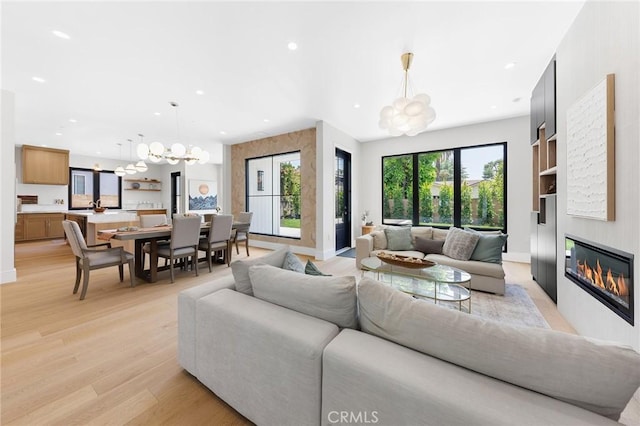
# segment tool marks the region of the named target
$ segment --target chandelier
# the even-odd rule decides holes
[[[196,146],[191,146],[185,147],[182,143],[178,142],[173,144],[167,149],[161,142],[153,142],[149,145],[142,143],[137,146],[137,153],[140,159],[144,160],[149,159],[151,162],[158,163],[165,159],[171,165],[178,164],[181,160],[190,165],[197,163],[204,164],[209,161],[210,156],[209,153]],[[180,140],[179,124],[177,108],[179,105],[175,102],[169,102],[171,106],[176,109],[176,124],[178,140]]]
[[[127,173],[124,167],[120,164],[121,165],[118,165],[114,171],[115,174],[120,177],[125,176]],[[118,147],[119,145],[120,155],[120,160],[122,160],[122,145],[121,143],[117,143]]]
[[[413,57],[413,53],[405,53],[400,57],[404,71],[403,86],[403,92],[402,96],[394,100],[392,104],[383,107],[380,113],[379,127],[388,131],[391,136],[399,136],[403,134],[410,136],[414,136],[423,131],[434,121],[436,116],[435,111],[430,105],[431,99],[429,95],[423,93],[415,95],[412,98],[408,97],[409,80],[408,73]]]

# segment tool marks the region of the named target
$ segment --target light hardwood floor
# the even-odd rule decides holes
[[[159,282],[152,284],[139,281],[136,288],[128,288],[126,272],[123,284],[118,281],[117,267],[92,271],[86,299],[82,302],[72,292],[75,276],[74,259],[69,247],[61,240],[16,244],[17,282],[0,286],[1,314],[1,421],[2,425],[79,424],[115,424],[236,425],[251,424],[181,368],[176,359],[177,325],[177,295],[179,291],[231,273],[227,265],[215,265],[211,274],[203,262],[198,278],[190,271],[178,271],[175,284],[170,284],[168,272],[161,273]],[[527,264],[505,263],[508,281],[524,285],[552,329],[574,332],[542,290],[530,278]],[[323,271],[336,275],[359,275],[352,258],[337,257],[325,262],[316,262]],[[251,247],[251,259],[268,252]],[[245,251],[241,250],[233,259],[246,258]]]

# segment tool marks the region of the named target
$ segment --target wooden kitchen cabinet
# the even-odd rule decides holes
[[[14,240],[17,241],[22,241],[25,239],[24,226],[24,215],[18,213],[15,227]]]
[[[60,238],[64,237],[64,231],[62,224],[64,217],[64,213],[33,213],[31,214],[23,214],[24,230],[23,241],[46,239]]]
[[[33,184],[69,185],[69,151],[57,149],[23,145],[22,148],[22,183]]]

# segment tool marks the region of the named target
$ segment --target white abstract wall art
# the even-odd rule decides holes
[[[614,74],[609,74],[606,78],[572,105],[567,111],[567,214],[576,216],[606,221],[615,220],[615,185],[614,112]]]

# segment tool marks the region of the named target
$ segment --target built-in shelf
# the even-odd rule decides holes
[[[161,191],[162,182],[157,179],[124,179],[127,187],[123,188],[124,190],[141,191]]]

